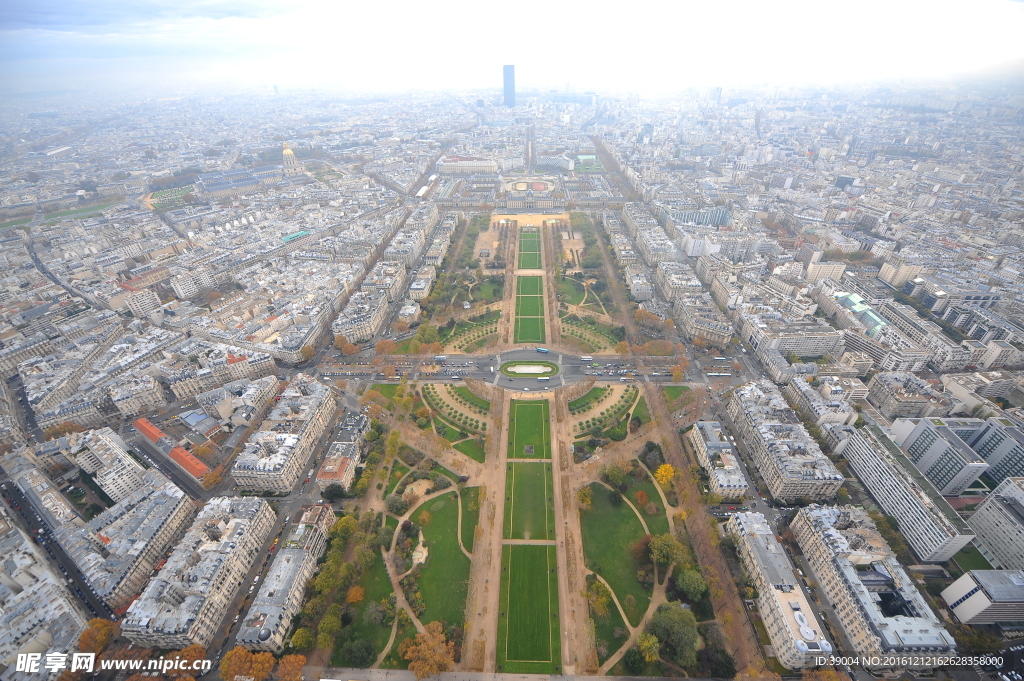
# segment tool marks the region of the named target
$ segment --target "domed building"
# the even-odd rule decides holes
[[[287,143],[284,143],[283,154],[283,172],[286,177],[289,177],[304,174],[304,167],[295,156],[294,152],[290,149]]]

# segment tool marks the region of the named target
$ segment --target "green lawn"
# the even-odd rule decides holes
[[[546,341],[543,317],[517,317],[515,323],[515,328],[514,343],[541,343]]]
[[[557,290],[564,302],[573,305],[579,305],[584,299],[586,292],[583,286],[571,278],[564,278],[558,283]]]
[[[601,397],[607,389],[602,387],[594,387],[583,396],[567,403],[570,411],[582,408],[591,402]]]
[[[543,290],[542,277],[538,276],[521,276],[517,278],[517,295],[521,295],[538,296],[543,294]]]
[[[561,659],[555,546],[514,545],[502,547],[502,577],[498,633],[497,668],[498,672],[533,673],[560,672]]]
[[[509,426],[509,445],[508,458],[528,458],[551,459],[551,446],[549,428],[549,406],[547,400],[536,400],[532,401],[512,400],[510,409]],[[532,447],[532,451],[528,451],[526,447]]]
[[[45,220],[49,222],[59,218],[94,212],[99,212],[109,207],[120,203],[124,203],[124,199],[120,199],[88,207],[78,208],[49,214],[45,214]]]
[[[390,515],[385,515],[384,531],[389,540],[393,539],[395,530],[398,528],[398,519]]]
[[[352,622],[349,626],[355,638],[365,638],[370,640],[377,655],[382,651],[390,636],[391,627],[390,622],[386,627],[363,623],[362,613],[367,603],[378,602],[388,599],[393,592],[392,587],[382,560],[379,551],[375,551],[375,559],[372,567],[363,574],[359,583],[365,590],[364,600],[358,604],[350,607],[350,612],[353,617]],[[340,650],[336,650],[331,659],[331,664],[337,666],[351,666],[350,661],[346,659]]]
[[[464,614],[470,566],[470,561],[459,547],[457,532],[459,516],[457,495],[453,492],[430,500],[422,505],[413,515],[414,520],[422,529],[425,542],[429,550],[427,562],[420,569],[419,585],[426,607],[425,613],[420,619],[425,622],[438,621],[461,627],[464,621]],[[429,512],[430,522],[423,524],[424,511]]]
[[[595,483],[590,485],[593,498],[591,509],[581,511],[582,539],[586,565],[591,570],[601,575],[609,584],[624,607],[626,597],[632,595],[636,603],[632,610],[626,609],[627,616],[635,627],[639,623],[650,601],[650,591],[640,585],[636,579],[637,565],[632,556],[630,547],[644,535],[642,526],[630,507],[624,503],[616,506],[611,504],[611,491],[602,485]]]
[[[994,569],[976,547],[971,543],[956,552],[953,558],[959,567],[966,572],[972,570],[990,570]]]
[[[666,397],[666,400],[671,403],[680,397],[682,393],[689,390],[689,388],[684,386],[663,386],[662,390]]]
[[[454,389],[456,393],[472,405],[486,411],[490,409],[490,402],[478,396],[465,386],[459,386]]]
[[[614,602],[610,602],[608,608],[608,616],[603,619],[597,616],[592,612],[592,618],[595,624],[595,638],[598,645],[598,652],[599,662],[603,663],[615,653],[628,639],[628,634],[615,638],[614,633],[616,628],[625,629],[625,624]],[[594,578],[591,574],[588,578],[588,585]],[[602,647],[605,652],[601,653]]]
[[[642,395],[638,401],[634,410],[633,415],[634,418],[639,418],[642,425],[650,422],[651,418],[646,403],[645,399]]]
[[[378,392],[389,400],[393,400],[399,387],[399,384],[372,384],[371,389]]]
[[[521,539],[554,540],[554,517],[552,493],[552,472],[550,463],[507,463],[504,531],[503,538],[508,539]]]
[[[398,463],[394,468],[390,476],[388,485],[385,496],[390,495],[401,479],[403,477],[409,472],[409,468]]]
[[[469,438],[454,445],[454,449],[461,452],[476,461],[483,463],[485,462],[486,454],[484,447],[473,438]]]
[[[18,219],[6,222],[0,224],[0,229],[18,226],[26,224],[32,221],[33,217],[26,217],[24,218]]]
[[[540,253],[519,253],[519,269],[541,269],[541,257]]]
[[[655,535],[668,533],[670,529],[665,507],[662,502],[654,483],[645,473],[643,478],[637,480],[631,476],[627,476],[629,486],[625,493],[641,513],[651,533]],[[636,492],[640,490],[644,491],[650,503],[654,503],[658,508],[658,512],[653,515],[648,515],[644,508],[638,506],[635,498]]]
[[[401,643],[406,640],[414,638],[417,632],[415,625],[411,623],[404,628],[396,632],[396,636],[392,646],[388,654],[382,662],[379,668],[388,669],[408,669],[408,661],[401,657],[399,650]]]
[[[543,316],[543,301],[542,296],[521,296],[517,296],[516,307],[516,315],[520,317],[539,317]]]
[[[462,510],[462,542],[467,551],[473,552],[475,532],[475,528],[478,523],[479,515],[479,487],[466,487],[461,490]]]
[[[504,296],[504,287],[503,278],[496,281],[487,280],[480,284],[474,297],[481,300],[500,301]]]
[[[436,433],[450,442],[453,442],[459,439],[460,431],[451,427],[439,417],[433,418],[434,424],[434,428]]]

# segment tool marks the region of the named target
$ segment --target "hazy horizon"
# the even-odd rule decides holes
[[[972,3],[870,0],[852,8],[800,1],[771,6],[743,0],[706,6],[692,3],[617,6],[568,2],[534,11],[524,5],[489,11],[462,0],[437,6],[406,3],[380,10],[377,6],[333,6],[312,2],[152,0],[141,3],[44,0],[5,4],[0,10],[0,56],[3,66],[2,90],[8,95],[59,90],[137,91],[140,96],[167,96],[216,88],[226,91],[325,89],[349,93],[499,89],[502,64],[515,64],[519,89],[625,92],[657,97],[703,87],[849,87],[877,83],[943,86],[975,76],[1011,79],[1024,70],[1024,1],[984,0]]]

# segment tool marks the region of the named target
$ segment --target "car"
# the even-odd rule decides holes
[[[728,509],[731,510],[735,510],[735,506],[729,506]]]
[[[526,391],[530,391],[530,389],[531,388],[527,387],[522,390]]]

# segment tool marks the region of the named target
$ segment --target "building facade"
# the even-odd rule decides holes
[[[270,535],[275,519],[275,513],[263,499],[218,497],[207,502],[159,572],[149,583],[139,598],[131,604],[121,624],[121,633],[137,646],[165,649],[179,649],[195,644],[209,648],[249,570]]]

